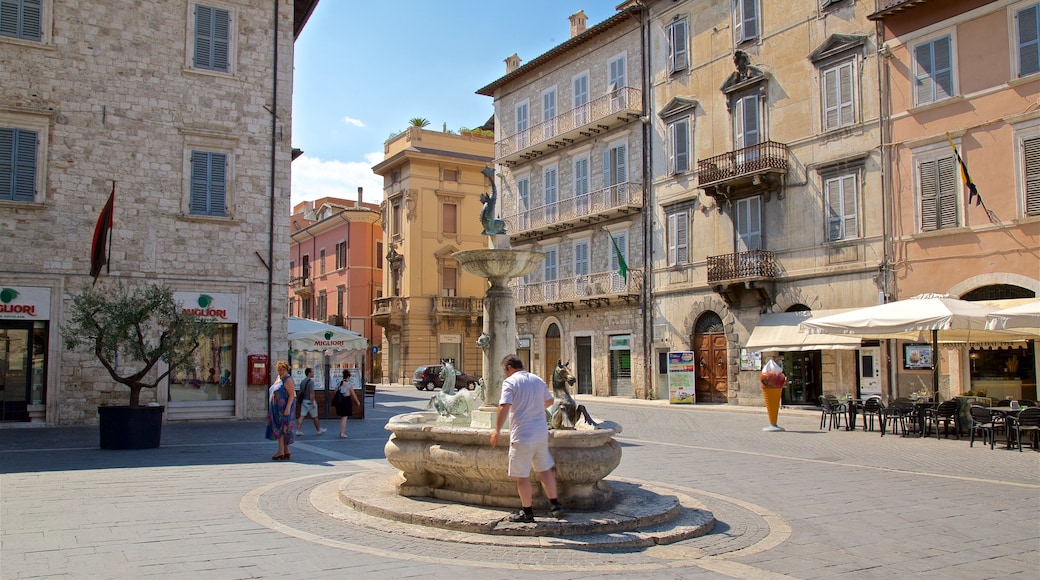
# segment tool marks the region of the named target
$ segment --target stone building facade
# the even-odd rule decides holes
[[[500,211],[506,225],[511,248],[543,251],[548,257],[533,273],[514,282],[517,311],[518,352],[532,372],[548,379],[558,360],[569,361],[577,379],[576,392],[601,396],[650,397],[645,351],[647,333],[641,307],[645,299],[645,191],[644,102],[644,38],[641,34],[639,9],[626,9],[590,28],[582,11],[570,17],[571,38],[523,65],[516,54],[506,59],[506,74],[477,91],[494,99],[496,135],[495,161],[501,198]]]
[[[0,173],[7,181],[0,184],[0,280],[6,306],[0,317],[0,332],[8,342],[3,420],[71,424],[95,422],[98,405],[127,404],[128,391],[114,384],[89,352],[63,350],[60,331],[73,293],[90,284],[90,246],[99,214],[114,188],[114,213],[110,269],[102,272],[98,284],[159,282],[170,286],[187,308],[205,302],[221,326],[216,338],[202,350],[195,370],[142,394],[142,401],[166,404],[166,419],[264,417],[273,361],[286,355],[286,307],[293,44],[317,0],[224,0],[214,2],[143,0],[128,10],[124,2],[74,2],[6,3],[0,32]],[[271,359],[270,372],[249,382],[248,355],[263,355]]]

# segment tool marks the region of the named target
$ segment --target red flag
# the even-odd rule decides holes
[[[91,262],[90,275],[94,278],[95,284],[102,267],[110,263],[111,239],[111,232],[113,224],[115,183],[113,182],[112,191],[108,200],[101,212],[96,225],[93,237],[91,252]],[[106,267],[106,272],[110,271]]]

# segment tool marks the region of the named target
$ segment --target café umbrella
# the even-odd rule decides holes
[[[1040,336],[1040,300],[1035,300],[1024,304],[996,311],[988,315],[988,321],[987,328],[991,330],[1009,330],[1022,331],[1025,335]]]
[[[294,351],[347,351],[347,354],[355,354],[364,353],[369,343],[363,336],[346,329],[312,320],[295,317],[289,317],[287,326],[290,348]]]
[[[982,303],[959,300],[944,295],[926,294],[907,299],[808,320],[799,325],[804,331],[811,334],[834,334],[855,335],[870,339],[900,339],[922,341],[930,339],[933,355],[937,352],[939,342],[954,343],[993,342],[1007,339],[1009,334],[987,331],[988,315],[995,311],[994,307]],[[933,363],[933,391],[937,398],[939,385],[939,365],[936,359]]]

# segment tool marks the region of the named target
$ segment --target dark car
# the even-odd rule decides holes
[[[417,390],[432,390],[435,388],[441,388],[443,385],[440,375],[442,369],[442,365],[425,365],[416,369],[412,381]],[[481,379],[477,376],[471,375],[456,369],[455,389],[460,390],[464,388],[474,390]]]

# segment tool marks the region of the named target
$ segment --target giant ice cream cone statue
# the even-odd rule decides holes
[[[783,431],[785,430],[777,425],[780,405],[784,386],[786,382],[786,377],[782,371],[781,367],[771,358],[763,368],[760,378],[762,388],[770,425],[763,428],[763,431]]]

